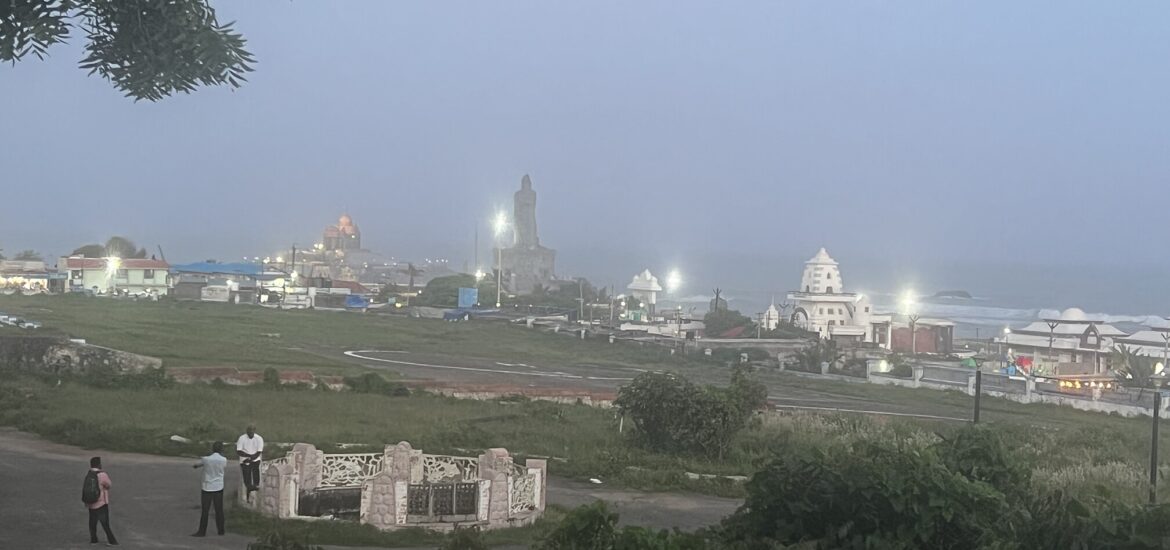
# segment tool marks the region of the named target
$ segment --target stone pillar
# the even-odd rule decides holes
[[[317,489],[321,483],[324,455],[323,451],[317,450],[313,445],[305,443],[296,443],[290,453],[290,461],[293,465],[297,480],[298,490],[304,492],[313,491]]]
[[[1094,401],[1099,401],[1101,397],[1102,392],[1100,387],[1094,387],[1091,389],[1092,399]]]
[[[609,343],[612,344],[615,342],[615,338],[613,334],[609,335],[608,340]]]
[[[420,483],[422,479],[422,469],[421,450],[414,450],[408,442],[403,441],[393,446],[387,445],[384,451],[385,470],[390,471],[395,480],[411,483]]]
[[[257,505],[261,514],[272,517],[286,518],[295,515],[297,501],[299,494],[297,487],[298,476],[291,464],[286,463],[268,467],[262,475],[261,484],[262,488],[259,492]]]
[[[822,375],[826,375],[829,373],[829,369],[830,365],[829,362],[822,362],[820,367],[821,373]]]
[[[1032,402],[1033,398],[1033,395],[1036,390],[1036,382],[1034,378],[1028,375],[1025,380],[1025,396],[1027,402]]]
[[[384,470],[378,474],[364,481],[361,488],[361,506],[359,518],[360,523],[370,525],[380,530],[391,529],[397,525],[397,513],[396,482],[391,470]]]
[[[967,395],[971,396],[975,396],[975,375],[968,375],[967,384],[967,390],[966,388]]]
[[[547,460],[543,459],[526,459],[526,466],[529,470],[536,469],[540,471],[537,481],[535,492],[537,503],[537,513],[545,511],[548,479],[547,472]]]
[[[581,329],[580,332],[580,338],[581,340],[585,340],[586,338],[586,331],[585,329]]]
[[[912,373],[913,387],[918,388],[921,384],[921,380],[923,376],[923,367],[919,365],[913,365],[912,368]]]
[[[510,491],[509,480],[513,464],[513,460],[508,454],[507,450],[502,448],[491,448],[478,457],[480,480],[490,481],[490,494],[487,513],[489,525],[506,524],[510,511]]]

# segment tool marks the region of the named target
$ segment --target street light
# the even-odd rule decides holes
[[[674,293],[680,288],[682,280],[681,279],[681,275],[677,269],[672,269],[669,273],[666,279],[666,289],[668,293]]]
[[[902,297],[902,306],[908,318],[911,335],[911,348],[910,352],[913,357],[917,352],[916,341],[916,324],[920,318],[915,308],[915,303],[914,294],[910,291],[905,291]]]
[[[1011,333],[1010,327],[1004,327],[1003,332],[1003,337],[1000,342],[1001,367],[1006,369],[1006,360],[1005,345]]]
[[[508,226],[508,219],[505,211],[498,211],[493,222],[493,229],[496,240],[497,258],[497,293],[496,308],[501,307],[502,277],[502,248],[500,239],[506,231]]]

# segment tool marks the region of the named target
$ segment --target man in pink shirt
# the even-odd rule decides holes
[[[107,473],[103,471],[100,457],[93,457],[90,461],[90,473],[96,476],[100,493],[95,501],[86,503],[89,513],[89,523],[90,543],[95,544],[99,542],[97,536],[96,525],[100,522],[107,538],[107,544],[115,547],[118,543],[110,527],[109,512],[109,491],[112,485],[110,478]],[[85,499],[85,493],[83,489],[83,503]]]

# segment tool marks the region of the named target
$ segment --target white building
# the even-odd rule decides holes
[[[1163,319],[1158,319],[1154,322],[1150,323],[1146,329],[1124,337],[1119,337],[1114,340],[1116,344],[1123,345],[1133,349],[1139,354],[1158,359],[1158,363],[1164,367],[1170,357],[1170,321]]]
[[[762,320],[764,329],[770,331],[776,329],[780,322],[780,313],[776,307],[773,298],[773,301],[765,311]]]
[[[825,249],[821,248],[816,255],[805,263],[800,290],[788,293],[787,297],[794,307],[792,319],[795,325],[818,334],[824,339],[835,339],[862,342],[876,342],[872,326],[875,321],[889,321],[884,316],[880,319],[875,319],[870,302],[864,295],[846,292],[838,263],[830,257]]]
[[[655,310],[657,299],[657,294],[663,290],[658,281],[657,277],[653,276],[647,268],[641,273],[634,276],[631,282],[627,287],[634,302],[644,304],[639,309],[646,309],[652,316]]]
[[[1109,357],[1115,341],[1119,341],[1127,336],[1125,332],[1097,318],[1090,318],[1083,310],[1074,307],[1065,310],[1056,318],[1044,319],[1034,322],[1023,328],[1013,329],[1000,340],[1007,346],[1008,357],[1030,359],[1035,373],[1062,374],[1099,374],[1109,369]]]
[[[151,259],[136,259],[67,257],[59,259],[58,270],[68,275],[66,286],[67,290],[76,291],[87,290],[96,293],[121,293],[162,296],[167,295],[170,287],[169,265],[166,261]]]

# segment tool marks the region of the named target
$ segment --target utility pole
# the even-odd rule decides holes
[[[917,331],[916,330],[916,325],[920,317],[916,314],[912,314],[908,316],[909,322],[909,326],[911,333],[911,355],[913,356],[917,353],[916,342]]]
[[[1159,421],[1162,396],[1161,391],[1155,388],[1152,415],[1151,457],[1150,458],[1150,470],[1149,503],[1152,505],[1156,503],[1156,489],[1158,470]]]
[[[578,280],[579,292],[579,297],[577,301],[579,302],[578,323],[583,317],[583,306],[584,302],[583,295],[583,278],[579,276]]]

